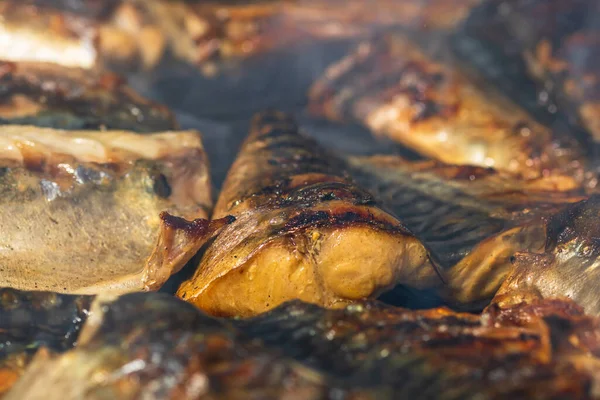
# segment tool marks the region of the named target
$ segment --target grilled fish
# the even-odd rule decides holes
[[[512,269],[511,258],[518,251],[542,251],[546,238],[546,218],[562,210],[569,204],[584,199],[579,192],[565,191],[567,186],[561,179],[544,178],[533,180],[521,180],[500,171],[478,167],[448,165],[431,161],[408,161],[396,156],[348,157],[351,174],[356,182],[385,204],[426,247],[447,281],[447,285],[441,294],[451,302],[468,307],[477,307],[489,301]]]
[[[147,398],[152,399],[242,398],[347,399],[437,398],[451,399],[536,398],[592,398],[598,396],[598,358],[600,354],[600,320],[583,315],[581,308],[569,301],[547,300],[507,307],[490,306],[482,316],[453,312],[445,308],[417,311],[395,308],[375,302],[360,302],[339,310],[329,310],[297,301],[285,304],[259,317],[235,321],[211,318],[192,306],[167,295],[155,293],[134,293],[95,308],[81,331],[76,348],[61,355],[40,351],[20,381],[15,384],[5,399]]]
[[[327,310],[299,302],[289,303],[258,317],[238,322],[240,328],[245,334],[283,350],[285,354],[329,375],[342,378],[357,386],[371,387],[381,385],[378,398],[464,399],[535,398],[598,398],[599,394],[600,320],[583,314],[581,308],[569,301],[546,300],[503,308],[492,305],[480,316],[453,312],[444,308],[416,311],[384,306],[380,303],[367,302],[351,305],[343,310]]]
[[[413,0],[400,3],[388,0],[375,2],[328,0],[264,0],[245,2],[153,0],[108,0],[96,1],[84,0],[51,2],[30,0],[20,1],[3,1],[0,11],[4,21],[0,24],[0,58],[15,61],[44,61],[85,68],[103,65],[127,69],[152,68],[168,53],[183,61],[198,65],[215,60],[239,59],[292,45],[317,39],[334,39],[364,36],[381,27],[397,24],[427,26],[433,29],[448,29],[466,17],[468,11],[481,0]]]
[[[128,87],[122,79],[113,74],[98,74],[75,68],[66,68],[55,64],[33,63],[18,63],[0,62],[0,82],[2,93],[0,101],[0,117],[3,123],[22,125],[32,125],[63,129],[97,129],[130,130],[138,132],[156,132],[176,129],[177,125],[174,117],[167,108],[144,98]]]
[[[405,34],[392,33],[381,36],[377,40],[362,43],[355,51],[328,69],[322,78],[310,88],[310,108],[313,113],[334,120],[356,120],[370,129],[374,134],[392,139],[431,158],[448,163],[491,167],[513,173],[525,178],[537,178],[542,176],[566,174],[572,176],[574,187],[581,178],[582,151],[575,142],[559,143],[550,130],[532,120],[529,116],[492,90],[483,91],[456,68],[451,67],[445,54],[439,55],[443,62],[429,56]]]
[[[247,316],[270,309],[287,300],[296,298],[330,307],[376,295],[399,282],[412,286],[434,286],[441,283],[422,244],[393,216],[379,208],[371,195],[351,182],[341,161],[298,132],[296,124],[283,113],[267,112],[256,117],[249,134],[228,174],[214,211],[215,219],[232,214],[237,220],[225,228],[207,249],[193,277],[181,285],[176,295],[212,314],[227,316]]]
[[[575,301],[584,308],[589,315],[600,315],[600,298],[597,291],[600,280],[600,273],[598,269],[600,262],[598,222],[600,218],[600,197],[596,195],[573,205],[553,217],[549,223],[544,253],[520,253],[514,256],[514,269],[499,290],[495,301],[499,304],[511,304],[515,302],[539,298],[566,297]]]
[[[515,0],[510,2],[493,0],[482,4],[465,23],[462,32],[483,43],[486,48],[500,53],[505,57],[521,58],[523,71],[537,82],[540,95],[544,98],[550,96],[550,107],[558,106],[558,110],[568,115],[571,121],[583,127],[589,134],[592,142],[600,142],[600,78],[595,67],[600,56],[600,47],[597,15],[600,10],[599,1],[575,0],[567,3],[558,0],[540,1]]]
[[[57,352],[65,351],[73,346],[82,325],[86,318],[92,303],[92,296],[78,295],[63,295],[47,292],[23,292],[11,289],[3,288],[0,292],[0,398],[13,385],[22,373],[36,350],[43,346]]]
[[[0,226],[3,233],[0,243],[0,286],[26,290],[43,290],[72,293],[95,293],[103,291],[127,291],[157,288],[189,260],[212,233],[227,221],[207,222],[211,201],[207,162],[199,135],[194,131],[171,132],[143,135],[122,131],[93,132],[89,131],[64,131],[26,126],[8,125],[0,128],[1,194]]]
[[[137,293],[123,296],[105,305],[93,324],[89,319],[82,332],[76,348],[62,355],[55,355],[45,351],[39,352],[23,377],[4,399],[140,399],[317,399],[326,398],[326,389],[319,374],[281,356],[278,351],[267,349],[249,340],[244,340],[228,322],[207,317],[194,307],[171,296],[157,293]]]

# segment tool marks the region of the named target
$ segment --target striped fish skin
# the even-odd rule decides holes
[[[597,17],[600,5],[597,1],[574,0],[568,3],[553,0],[547,1],[522,1],[504,2],[495,0],[484,3],[473,11],[473,15],[465,21],[462,32],[484,43],[486,49],[491,49],[505,57],[520,59],[522,63],[522,72],[537,83],[537,88],[541,95],[550,98],[550,105],[561,113],[566,115],[572,124],[582,127],[587,132],[588,138],[579,138],[594,143],[600,142],[600,126],[598,122],[600,114],[599,96],[600,92],[599,78],[595,68],[600,52]]]
[[[255,341],[247,340],[226,321],[212,318],[202,313],[196,308],[169,295],[157,293],[137,293],[123,296],[112,302],[106,303],[97,312],[94,322],[90,318],[82,331],[76,348],[62,355],[55,355],[45,351],[39,352],[25,374],[4,399],[124,399],[282,399],[326,399],[330,388],[320,374],[282,356],[279,351],[265,348]]]
[[[518,301],[541,298],[565,297],[573,300],[583,307],[588,314],[596,316],[600,315],[600,300],[597,290],[600,280],[600,250],[598,241],[599,235],[597,222],[600,217],[600,197],[596,195],[571,206],[551,218],[549,222],[545,250],[540,253],[519,253],[513,258],[514,269],[503,284],[496,296],[496,302],[500,304],[511,304]]]
[[[175,118],[167,108],[142,97],[129,87],[123,79],[113,74],[91,72],[76,68],[67,68],[53,64],[37,63],[20,63],[0,62],[0,83],[2,87],[2,99],[0,103],[0,117],[3,124],[32,125],[61,129],[120,130],[131,130],[137,132],[156,132],[177,129]]]
[[[25,292],[7,288],[0,288],[0,397],[8,391],[21,375],[35,352],[43,346],[57,352],[62,352],[71,348],[77,339],[81,326],[86,319],[92,303],[93,296],[78,295],[64,295],[48,292]]]
[[[597,371],[600,353],[600,325],[598,319],[584,315],[582,309],[568,300],[545,300],[502,308],[492,305],[481,316],[454,312],[444,308],[416,311],[392,307],[373,302],[356,303],[341,310],[329,310],[298,302],[288,303],[259,317],[235,322],[244,333],[273,347],[283,349],[285,354],[333,377],[341,377],[356,386],[385,386],[391,398],[457,399],[538,398],[592,398],[598,394],[593,388],[599,378]]]
[[[411,162],[395,156],[348,157],[351,174],[356,182],[366,188],[387,207],[424,244],[443,273],[448,285],[442,292],[447,300],[462,307],[479,307],[490,300],[513,267],[510,261],[515,252],[528,251],[542,251],[546,238],[546,224],[545,219],[584,197],[576,191],[562,191],[563,184],[560,179],[543,178],[529,181],[517,179],[508,174],[486,168],[448,165],[437,162]]]
[[[547,128],[539,124],[523,111],[494,90],[482,88],[456,66],[444,43],[435,46],[443,48],[433,58],[405,33],[394,32],[384,34],[371,41],[364,42],[346,57],[329,67],[325,73],[311,88],[309,94],[310,101],[309,108],[314,114],[334,120],[353,120],[365,125],[376,135],[394,140],[428,157],[448,163],[491,167],[510,172],[525,178],[537,178],[550,175],[565,175],[573,177],[573,187],[582,183],[585,160],[577,143],[573,141],[561,141]]]
[[[206,240],[229,220],[207,221],[212,203],[207,162],[199,134],[194,131],[166,132],[145,135],[124,131],[65,131],[29,126],[6,125],[0,130],[1,202],[0,223],[3,233],[0,243],[0,285],[25,290],[44,290],[71,293],[121,292],[156,289],[192,257]]]
[[[176,295],[212,314],[230,316],[238,315],[249,316],[270,309],[285,301],[297,298],[329,307],[341,306],[352,301],[374,296],[400,282],[417,287],[434,287],[442,284],[424,247],[396,218],[379,208],[374,198],[352,182],[342,161],[322,148],[314,141],[299,133],[297,125],[287,115],[276,112],[260,113],[254,120],[250,133],[229,172],[214,210],[215,219],[232,214],[237,220],[224,229],[206,251],[193,277],[181,285]]]

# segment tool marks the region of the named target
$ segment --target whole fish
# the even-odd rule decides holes
[[[600,197],[596,195],[574,204],[555,216],[549,221],[544,252],[528,252],[516,254],[513,260],[514,268],[496,295],[495,301],[500,304],[510,304],[531,299],[561,297],[572,299],[580,305],[591,315],[600,315],[600,298],[597,291],[600,280],[600,256],[598,224],[600,220]]]
[[[176,295],[211,314],[227,316],[248,316],[270,309],[285,301],[297,298],[329,307],[333,307],[376,295],[400,282],[417,287],[442,284],[424,246],[394,216],[382,210],[371,195],[353,183],[347,174],[343,162],[300,133],[297,126],[291,118],[282,113],[268,112],[255,117],[250,132],[229,172],[214,210],[214,219],[232,214],[237,220],[225,228],[207,249],[193,277],[181,285]]]
[[[570,186],[564,182],[562,177],[531,180],[522,180],[504,172],[478,167],[449,165],[431,161],[408,161],[396,156],[348,157],[350,172],[357,183],[369,191],[387,207],[427,248],[431,257],[439,268],[447,283],[440,293],[446,300],[462,307],[480,307],[491,299],[513,267],[510,260],[517,251],[529,251],[534,252],[543,250],[546,237],[546,219],[561,211],[571,203],[584,199],[580,192],[564,190]]]
[[[132,89],[117,75],[105,73],[96,73],[76,68],[67,68],[55,64],[41,63],[20,63],[0,62],[0,82],[2,95],[0,101],[0,117],[5,124],[32,125],[63,129],[96,129],[129,130],[140,132],[158,132],[177,128],[174,116],[167,108],[142,97]]]
[[[120,292],[158,288],[174,272],[180,269],[215,231],[228,221],[222,219],[209,224],[207,220],[211,206],[211,193],[207,162],[199,134],[193,131],[167,132],[145,135],[122,131],[66,131],[28,126],[7,125],[0,128],[1,197],[0,226],[3,233],[0,245],[0,286],[26,290],[45,290],[70,293]]]
[[[8,394],[5,399],[130,399],[325,399],[329,388],[324,383],[324,377],[292,360],[285,359],[277,350],[267,349],[253,341],[243,338],[228,322],[208,317],[192,306],[169,295],[156,293],[138,293],[123,296],[98,308],[83,328],[76,348],[62,355],[56,355],[46,351],[40,351],[21,379]]]
[[[438,52],[439,60],[429,55],[405,33],[389,33],[359,45],[355,51],[331,66],[310,90],[310,108],[313,113],[334,120],[355,120],[369,128],[374,134],[394,140],[428,157],[452,164],[462,164],[489,167],[510,172],[525,178],[535,178],[551,175],[567,175],[573,177],[573,186],[577,186],[582,179],[585,162],[578,144],[573,141],[560,142],[550,130],[531,119],[527,114],[490,88],[483,88],[452,65],[452,59],[443,49]]]
[[[3,287],[0,291],[0,397],[7,392],[24,371],[36,351],[43,346],[57,352],[65,351],[73,346],[77,338],[81,326],[86,319],[94,296],[76,295],[62,295],[50,292],[24,292]]]

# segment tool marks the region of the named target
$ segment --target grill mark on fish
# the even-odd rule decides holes
[[[287,115],[275,112],[268,112],[257,116],[234,164],[231,168],[214,211],[215,218],[231,213],[237,220],[224,230],[208,248],[194,276],[180,287],[177,295],[210,313],[221,315],[251,315],[271,308],[287,300],[298,298],[330,307],[377,294],[400,281],[417,286],[438,286],[441,281],[424,248],[399,221],[381,209],[373,196],[355,184],[349,177],[344,162],[298,132],[297,124]],[[233,294],[239,290],[246,291],[246,300],[242,305]],[[361,239],[372,243],[363,248],[354,248]],[[290,281],[284,285],[270,286],[277,280]]]

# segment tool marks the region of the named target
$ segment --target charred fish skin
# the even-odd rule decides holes
[[[203,398],[226,399],[277,399],[282,398],[325,399],[329,388],[321,375],[281,356],[277,350],[267,349],[258,343],[241,338],[239,334],[227,321],[215,319],[202,314],[198,309],[169,295],[157,293],[138,293],[123,296],[103,307],[102,316],[93,324],[87,324],[75,349],[58,356],[44,354],[38,355],[24,377],[13,387],[5,399],[55,399],[104,399],[108,398],[129,399],[194,399]]]
[[[58,352],[62,352],[71,348],[77,339],[81,326],[86,319],[94,296],[84,296],[62,295],[49,292],[25,292],[2,287],[0,291],[0,396],[6,393],[24,371],[26,366],[37,349],[44,346]]]
[[[513,267],[511,257],[517,252],[528,251],[535,252],[543,250],[546,238],[546,219],[585,197],[580,191],[564,191],[566,184],[560,179],[520,180],[509,174],[487,168],[449,165],[431,161],[411,162],[396,156],[374,156],[370,157],[350,157],[346,159],[351,174],[355,181],[379,199],[427,248],[445,278],[447,285],[439,294],[458,308],[478,309],[489,302]]]
[[[175,118],[167,108],[144,98],[127,86],[124,80],[116,75],[107,73],[91,73],[75,68],[67,68],[52,64],[36,63],[18,63],[0,62],[0,83],[2,87],[2,99],[0,103],[0,116],[4,124],[31,125],[61,129],[120,130],[129,130],[137,132],[158,132],[177,129]]]
[[[559,143],[550,130],[536,122],[524,112],[495,91],[483,91],[456,67],[451,56],[441,51],[438,59],[428,55],[406,33],[394,32],[380,35],[373,41],[364,42],[342,60],[330,66],[323,76],[311,87],[309,94],[309,108],[314,114],[334,120],[355,120],[366,126],[376,135],[390,138],[428,157],[452,164],[474,165],[508,171],[526,178],[536,178],[552,174],[574,175],[575,186],[582,173],[573,163],[582,152],[575,143]]]
[[[548,225],[545,251],[541,253],[519,253],[513,258],[514,268],[496,295],[496,302],[501,305],[538,298],[566,297],[572,299],[584,308],[589,315],[600,316],[600,299],[597,292],[597,288],[600,277],[598,266],[600,262],[600,251],[598,247],[598,226],[597,222],[600,217],[600,197],[596,195],[570,206],[550,219]]]
[[[179,297],[195,304],[208,313],[219,315],[250,315],[267,310],[285,301],[296,298],[331,307],[378,294],[400,281],[409,285],[430,287],[442,284],[428,257],[427,251],[397,219],[377,206],[373,197],[350,180],[341,161],[298,132],[298,127],[286,114],[268,111],[255,117],[249,134],[228,174],[214,211],[215,219],[230,214],[236,217],[236,221],[223,230],[206,251],[193,277],[182,284],[177,293]]]
[[[597,23],[594,19],[599,9],[598,1],[576,1],[567,4],[559,1],[516,1],[510,2],[492,1],[484,3],[474,10],[473,15],[465,21],[461,34],[474,38],[508,59],[514,59],[520,62],[521,73],[534,80],[541,98],[549,98],[551,111],[567,116],[572,125],[583,128],[587,133],[588,137],[579,134],[579,140],[592,144],[600,141],[600,129],[597,122],[600,107],[597,100],[600,89],[594,66],[598,58]]]
[[[207,219],[212,205],[207,162],[199,135],[196,131],[168,132],[142,135],[124,131],[65,131],[26,126],[6,125],[0,131],[2,173],[0,177],[2,210],[0,219],[3,235],[0,262],[2,285],[23,290],[47,290],[70,293],[124,292],[157,288],[190,259],[204,242],[228,220],[223,219],[209,223]]]
[[[304,362],[318,371],[325,371],[334,376],[343,377],[355,385],[376,384],[389,387],[393,398],[493,399],[498,398],[558,398],[562,397],[587,398],[594,396],[590,385],[597,379],[599,325],[598,320],[584,315],[580,307],[569,301],[547,300],[528,305],[519,305],[506,309],[490,308],[480,316],[453,312],[445,308],[417,311],[395,308],[372,302],[357,303],[340,310],[325,310],[313,305],[296,302],[288,303],[257,317],[236,322],[245,334],[264,341],[267,345],[283,349],[288,356]],[[578,346],[568,345],[569,337],[579,337],[582,341]],[[584,363],[580,363],[579,357],[590,353],[595,354]]]

